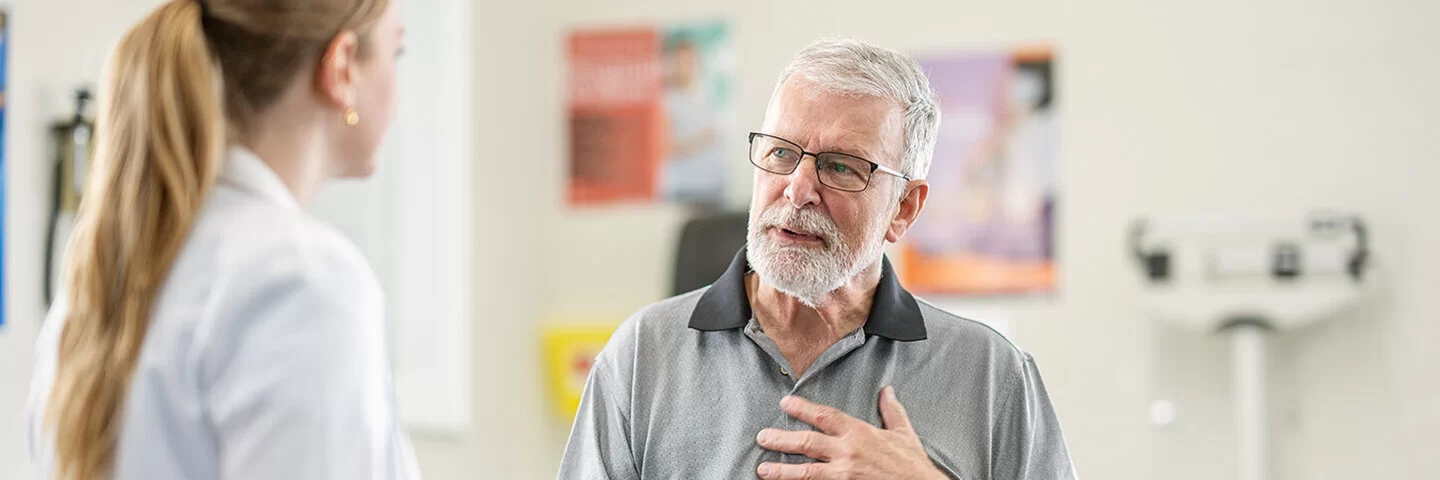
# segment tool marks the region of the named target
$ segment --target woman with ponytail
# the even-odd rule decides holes
[[[374,275],[352,244],[305,214],[304,207],[326,179],[369,175],[394,105],[396,66],[404,30],[388,0],[174,0],[160,6],[127,33],[112,52],[102,80],[93,166],[68,253],[63,287],[39,339],[30,413],[31,454],[45,480],[222,479],[396,479],[417,477],[409,443],[396,419],[380,290]]]

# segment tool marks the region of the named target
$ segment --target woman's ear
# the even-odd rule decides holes
[[[323,99],[335,108],[340,109],[352,107],[356,101],[356,86],[358,71],[359,38],[353,31],[344,31],[335,37],[323,52],[315,74],[316,89]]]

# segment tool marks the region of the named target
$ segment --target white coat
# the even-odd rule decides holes
[[[397,420],[381,292],[375,276],[352,243],[306,215],[277,175],[250,151],[232,147],[220,177],[157,298],[137,366],[122,407],[114,480],[371,479],[419,479],[409,440]],[[31,454],[42,479],[54,478],[54,434],[44,416],[56,369],[57,342],[65,319],[62,299],[50,313],[39,337],[29,410]]]

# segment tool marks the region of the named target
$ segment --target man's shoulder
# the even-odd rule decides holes
[[[675,324],[687,327],[690,318],[699,300],[710,287],[707,286],[693,291],[664,299],[650,304],[639,310],[629,318],[626,322],[638,322],[649,328],[671,326]]]
[[[606,350],[631,352],[643,345],[665,342],[690,331],[688,327],[690,318],[700,298],[709,287],[705,287],[694,291],[664,299],[648,305],[635,312],[621,324],[607,345]]]
[[[1003,365],[1018,367],[1031,360],[1030,355],[1021,349],[1002,333],[986,323],[954,314],[917,297],[926,326],[928,341],[933,342],[941,351],[952,354],[968,356],[983,355]]]

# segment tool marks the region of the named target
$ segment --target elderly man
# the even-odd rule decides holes
[[[909,57],[856,41],[837,40],[817,42],[801,51],[779,78],[760,132],[749,134],[749,158],[755,169],[747,245],[713,286],[647,306],[620,327],[593,365],[559,475],[563,479],[1067,479],[1075,477],[1057,419],[1031,357],[982,324],[952,315],[912,296],[899,283],[883,251],[886,242],[898,242],[923,210],[929,188],[925,180],[940,122],[936,98],[924,74]]]

